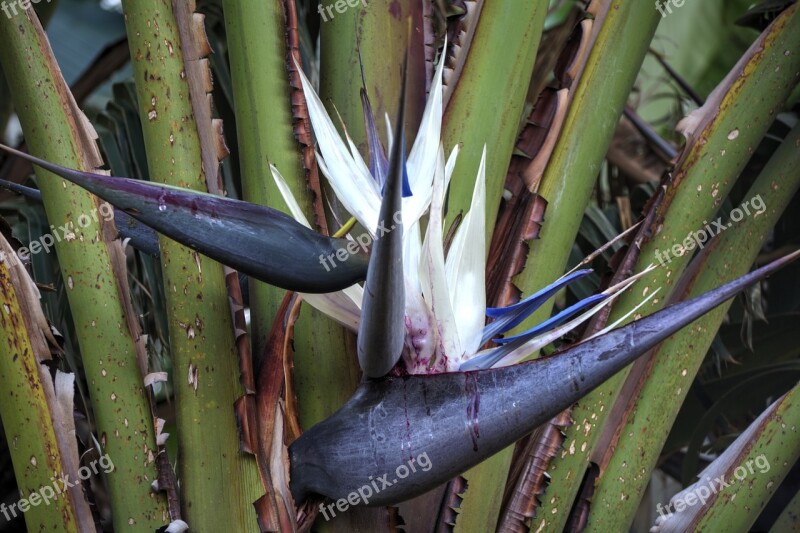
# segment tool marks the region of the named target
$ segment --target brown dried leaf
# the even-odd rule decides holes
[[[564,439],[563,428],[573,424],[569,412],[562,412],[537,432],[522,442],[523,453],[520,461],[515,461],[515,465],[521,463],[516,474],[512,473],[515,483],[507,488],[511,489],[506,495],[498,531],[509,532],[527,532],[534,517],[538,498],[544,493],[548,480],[547,469],[551,461],[563,447]]]
[[[448,533],[454,531],[458,515],[457,512],[461,505],[463,500],[463,495],[466,491],[468,487],[468,482],[466,478],[462,476],[457,476],[447,483],[445,491],[445,496],[442,502],[440,511],[437,518],[436,533]]]

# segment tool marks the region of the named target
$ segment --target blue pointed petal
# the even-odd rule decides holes
[[[582,269],[571,273],[557,280],[517,303],[506,307],[494,308],[487,308],[486,313],[488,317],[493,318],[500,317],[508,313],[519,309],[527,305],[536,299],[546,295],[545,300],[554,294],[564,286],[575,280],[592,273],[593,269]]]
[[[527,340],[535,336],[558,326],[574,315],[582,310],[595,304],[609,297],[610,296],[604,293],[599,293],[582,300],[565,309],[556,315],[539,324],[527,331],[515,336],[499,339],[492,339],[496,344],[506,344],[518,340]]]
[[[412,192],[408,176],[407,167],[407,161],[405,156],[406,152],[405,150],[406,146],[405,139],[403,139],[402,142],[403,164],[402,187],[402,197],[406,198],[412,196]]]
[[[573,281],[592,273],[592,269],[585,269],[568,274],[518,303],[504,308],[487,308],[486,315],[497,319],[485,326],[482,337],[482,344],[497,335],[511,329],[519,324],[562,288]]]
[[[402,167],[402,197],[405,198],[410,197],[412,194],[408,177],[407,168],[407,164],[406,159],[405,152],[406,144],[404,138],[401,143],[401,152],[403,160]],[[381,192],[382,197],[385,193],[385,184],[384,182]]]

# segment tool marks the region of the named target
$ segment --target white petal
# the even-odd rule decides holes
[[[323,294],[311,294],[301,293],[302,298],[312,306],[352,331],[357,332],[360,318],[360,304],[363,293],[363,288],[357,284],[341,291]]]
[[[427,102],[415,140],[408,157],[407,167],[410,187],[413,194],[404,205],[404,211],[408,210],[409,220],[415,220],[422,216],[430,201],[429,194],[436,166],[441,137],[442,113],[442,73],[444,60],[440,59],[435,72]]]
[[[419,267],[421,259],[422,244],[420,236],[419,222],[415,222],[410,228],[404,228],[403,251],[403,263],[404,277],[407,285],[407,292],[411,291],[417,294],[421,292],[419,277]]]
[[[391,154],[392,147],[393,143],[393,130],[390,118],[387,112],[384,116],[385,122],[387,133],[386,131],[387,137],[387,149],[386,153]]]
[[[303,72],[298,66],[311,122],[318,143],[318,147],[324,159],[324,163],[320,163],[320,167],[328,178],[337,196],[347,210],[361,222],[364,226],[372,231],[377,227],[380,202],[380,195],[375,181],[369,173],[363,159],[357,151],[354,156],[343,141],[327,113],[321,101]]]
[[[270,162],[270,169],[274,180],[290,212],[296,221],[311,229],[311,226],[301,208],[293,195],[293,194],[287,183],[276,167]]]
[[[434,178],[431,208],[420,267],[420,278],[423,294],[430,307],[434,311],[443,350],[448,359],[448,366],[452,365],[451,361],[460,361],[463,355],[462,347],[459,338],[457,326],[447,286],[442,237],[442,209],[444,198],[444,177],[445,170],[443,149],[440,149]]]
[[[485,212],[485,180],[486,146],[483,152],[474,188],[470,209],[456,233],[449,251],[446,263],[446,272],[450,297],[462,346],[466,354],[473,354],[480,346],[482,331],[485,324],[486,299],[485,276],[486,253]]]
[[[442,57],[437,67],[431,84],[431,88],[416,137],[408,158],[409,168],[409,179],[413,191],[416,184],[420,182],[431,183],[438,156],[441,134],[443,96],[442,77],[444,62]],[[411,175],[411,168],[415,169],[415,174]]]
[[[350,136],[347,127],[339,116],[341,125],[345,135],[354,164],[359,167],[361,173],[370,176],[374,182],[375,181],[366,163],[358,150],[358,148]]]
[[[404,270],[406,302],[405,314],[406,318],[406,332],[405,347],[403,354],[407,371],[413,374],[422,373],[441,372],[446,370],[445,361],[441,358],[437,358],[431,367],[431,360],[435,355],[440,343],[440,337],[436,320],[428,304],[423,298],[420,277],[420,267],[422,259],[422,243],[420,237],[419,222],[415,222],[404,234],[403,266]]]

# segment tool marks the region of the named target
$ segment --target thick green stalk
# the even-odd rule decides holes
[[[72,434],[59,430],[60,424],[54,388],[48,368],[40,363],[51,356],[37,317],[43,318],[39,301],[31,299],[36,293],[24,290],[33,284],[18,261],[15,267],[7,257],[14,252],[4,237],[0,237],[0,345],[10,348],[0,359],[0,380],[3,384],[4,400],[0,405],[0,412],[18,488],[23,498],[36,505],[21,504],[0,505],[0,509],[6,522],[23,513],[28,531],[57,530],[71,532],[84,531],[93,526],[91,512],[81,490],[71,491],[67,496],[56,499],[51,476],[55,473],[74,474],[78,463],[77,445]],[[59,437],[72,440],[60,443]],[[42,500],[42,490],[48,497]]]
[[[234,401],[243,394],[227,292],[221,265],[161,235],[159,239],[164,280],[171,352],[175,377],[179,477],[185,519],[195,531],[258,531],[252,505],[263,493],[254,458],[239,452],[239,436],[233,412]],[[199,125],[195,120],[184,68],[183,47],[169,0],[137,0],[123,2],[149,170],[153,181],[207,192],[206,178],[202,164]]]
[[[47,216],[59,238],[55,244],[79,343],[99,437],[116,468],[108,479],[115,529],[122,532],[131,528],[152,530],[168,522],[165,500],[151,491],[150,484],[156,477],[155,457],[156,449],[152,418],[142,383],[142,367],[146,365],[144,345],[138,344],[139,332],[131,329],[127,314],[130,310],[124,253],[119,243],[105,239],[115,233],[103,217],[98,217],[98,200],[90,194],[47,172],[37,170]],[[0,15],[0,33],[5,37],[0,51],[0,64],[6,74],[29,150],[42,158],[73,168],[91,170],[101,163],[94,144],[85,131],[81,115],[61,76],[39,21],[24,14],[10,19]],[[61,226],[73,225],[65,236]],[[89,216],[89,225],[81,225]]]
[[[695,376],[731,304],[728,302],[709,313],[656,349],[654,363],[643,386],[629,399],[622,435],[634,435],[636,438],[622,438],[617,442],[609,462],[596,484],[589,527],[602,531],[625,529],[632,522],[660,453]],[[711,255],[704,256],[699,275],[693,282],[688,297],[694,297],[747,273],[768,234],[800,187],[800,139],[800,126],[796,126],[773,156],[745,197],[746,206],[738,207],[743,214],[747,208],[752,213],[720,235]],[[754,201],[764,209],[758,213],[750,204]]]
[[[486,176],[486,225],[487,239],[491,238],[510,160],[519,131],[519,125],[549,4],[547,0],[530,0],[525,2],[484,2],[468,54],[455,87],[447,88],[453,92],[443,117],[443,143],[447,153],[454,145],[461,144],[461,150],[453,175],[448,201],[447,224],[451,224],[455,217],[469,209],[483,147],[487,145]]]
[[[797,384],[793,389],[770,408],[770,413],[754,428],[755,434],[750,436],[752,440],[746,444],[746,450],[725,473],[725,478],[731,486],[722,488],[720,493],[692,526],[692,531],[748,531],[754,523],[765,506],[800,457],[800,388]]]
[[[286,28],[283,1],[225,0],[224,11],[236,116],[237,133],[239,140],[239,159],[244,200],[289,212],[269,172],[269,162],[275,164],[286,180],[309,220],[314,220],[309,205],[298,144],[293,137],[287,66]],[[269,332],[285,291],[250,278],[252,339],[255,357],[260,358],[263,354],[265,337]]]
[[[577,80],[573,98],[559,138],[541,181],[539,193],[548,203],[540,238],[528,242],[530,251],[523,271],[514,281],[526,296],[539,290],[563,274],[572,244],[576,237],[604,158],[610,145],[617,123],[661,17],[651,4],[646,2],[622,2],[615,0],[608,10],[581,77]],[[527,329],[549,317],[553,303],[547,302],[517,329]]]
[[[643,245],[634,271],[640,271],[664,257],[664,252],[682,244],[689,233],[703,229],[714,216],[733,183],[795,84],[800,66],[800,55],[786,52],[800,48],[800,17],[797,4],[784,12],[751,49],[745,63],[737,68],[725,93],[703,110],[704,114],[684,157],[674,173],[672,185],[667,191],[669,210],[658,214],[663,218],[663,224],[657,221],[653,230],[655,237]],[[552,478],[532,528],[559,532],[564,526],[587,465],[629,370],[629,368],[611,379],[580,402],[573,412],[575,424],[566,430],[565,448],[571,451],[554,459],[548,471]],[[679,257],[671,251],[664,268],[659,268],[644,277],[629,291],[622,296],[612,311],[609,322],[613,322],[640,302],[646,293],[661,287],[663,291],[644,306],[642,314],[649,314],[663,307],[681,273],[687,264],[690,253]]]
[[[359,52],[363,66],[367,89],[379,131],[384,132],[384,114],[388,113],[393,121],[399,101],[402,75],[401,69],[409,44],[409,37],[413,43],[421,42],[421,28],[412,23],[414,34],[409,36],[408,18],[417,16],[408,3],[391,0],[371,0],[365,4],[360,3],[340,14],[333,9],[333,17],[321,17],[320,38],[320,95],[332,117],[340,114],[351,136],[363,154],[367,155],[364,120],[359,92],[362,86]],[[407,141],[412,143],[425,104],[426,96],[421,58],[415,54],[422,49],[412,46],[409,59],[409,78],[406,109]],[[336,4],[326,0],[319,5],[326,6]]]
[[[275,164],[289,185],[309,220],[315,220],[311,194],[307,184],[299,145],[294,134],[289,77],[287,70],[286,20],[282,1],[226,0],[224,6],[236,110],[244,199],[289,212],[269,171],[268,161]],[[358,373],[345,331],[340,326],[306,304],[294,331],[295,376],[301,421],[304,427],[309,427],[329,415],[350,396],[358,383]],[[251,300],[254,352],[257,357],[262,355],[264,343],[285,292],[251,279]]]
[[[9,88],[1,69],[0,70],[0,131],[5,131],[8,121],[14,110]],[[35,6],[35,10],[42,26],[46,28],[50,19],[55,11],[58,4],[58,0],[53,0],[46,3],[41,3]],[[11,13],[10,8],[9,4],[9,13]]]

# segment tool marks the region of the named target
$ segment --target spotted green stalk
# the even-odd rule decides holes
[[[232,404],[244,392],[239,382],[239,370],[226,288],[221,265],[167,238],[159,236],[176,396],[179,477],[184,518],[194,531],[258,531],[251,503],[263,494],[254,459],[239,452],[239,438]],[[166,0],[136,0],[123,2],[150,175],[157,182],[202,191],[207,191],[206,178],[202,166],[198,125],[195,121],[185,74],[182,48],[170,2]]]
[[[55,244],[79,343],[99,439],[116,468],[108,479],[115,531],[152,530],[168,522],[165,499],[152,493],[150,485],[156,477],[153,423],[142,383],[142,366],[146,366],[146,356],[137,327],[131,325],[128,288],[124,254],[119,243],[106,239],[115,232],[101,216],[82,229],[78,222],[80,217],[98,213],[98,200],[90,194],[49,173],[36,169],[49,223],[58,227],[73,222],[72,236],[61,239]],[[89,170],[101,164],[94,145],[84,129],[80,113],[64,82],[38,20],[27,12],[10,19],[0,15],[0,33],[5,37],[0,52],[0,64],[6,75],[29,150],[45,159],[73,168]]]
[[[782,14],[751,49],[743,68],[738,70],[728,92],[720,96],[719,110],[712,110],[695,133],[695,140],[673,174],[674,184],[666,193],[672,197],[671,207],[663,216],[663,226],[652,240],[644,244],[635,271],[642,271],[649,263],[659,262],[655,254],[683,242],[689,232],[701,229],[712,220],[735,180],[795,84],[800,66],[800,54],[794,53],[800,46],[800,6],[794,5]],[[570,453],[555,458],[548,472],[552,478],[532,528],[547,531],[562,531],[588,462],[594,452],[598,437],[618,396],[621,384],[627,375],[627,370],[616,376],[581,401],[573,413],[575,424],[567,429],[565,444]],[[650,291],[662,287],[662,292],[647,303],[642,314],[648,314],[662,307],[687,263],[689,254],[674,258],[662,268],[658,268],[638,282],[639,290],[623,295],[613,309],[608,322],[613,322],[641,301],[644,286]]]
[[[636,438],[620,438],[605,470],[597,483],[589,525],[600,530],[615,530],[632,522],[650,477],[650,473],[655,467],[662,448],[697,372],[730,306],[730,302],[712,311],[656,349],[655,362],[644,385],[630,400],[622,435]],[[745,206],[738,207],[744,214],[746,208],[751,214],[720,235],[711,255],[704,256],[699,275],[692,285],[688,296],[695,296],[745,274],[755,259],[768,234],[800,187],[800,174],[795,171],[800,165],[800,126],[796,126],[767,164],[757,180],[744,197]]]
[[[0,362],[0,380],[3,384],[5,399],[0,404],[0,412],[17,485],[23,498],[29,499],[35,493],[32,506],[24,502],[21,509],[16,501],[9,507],[4,503],[0,509],[5,516],[0,520],[7,521],[23,514],[28,531],[56,530],[70,532],[87,531],[94,525],[91,512],[80,488],[70,492],[68,496],[55,499],[52,476],[61,473],[74,473],[78,463],[77,446],[73,435],[54,426],[59,416],[53,383],[47,368],[40,362],[50,357],[46,340],[34,316],[43,317],[36,293],[25,292],[32,284],[18,261],[15,269],[7,257],[14,253],[5,239],[0,236],[0,346],[5,347]],[[48,498],[42,501],[42,487]]]
[[[287,70],[286,20],[282,1],[226,0],[224,6],[236,110],[244,200],[289,212],[269,172],[268,161],[275,165],[286,180],[309,220],[313,221],[312,200],[307,184],[298,142],[294,138],[290,88]],[[294,330],[295,374],[301,422],[306,428],[326,417],[347,399],[358,384],[358,375],[347,334],[343,328],[306,304]],[[271,327],[285,291],[251,280],[251,306],[255,357],[262,357],[265,338]]]

